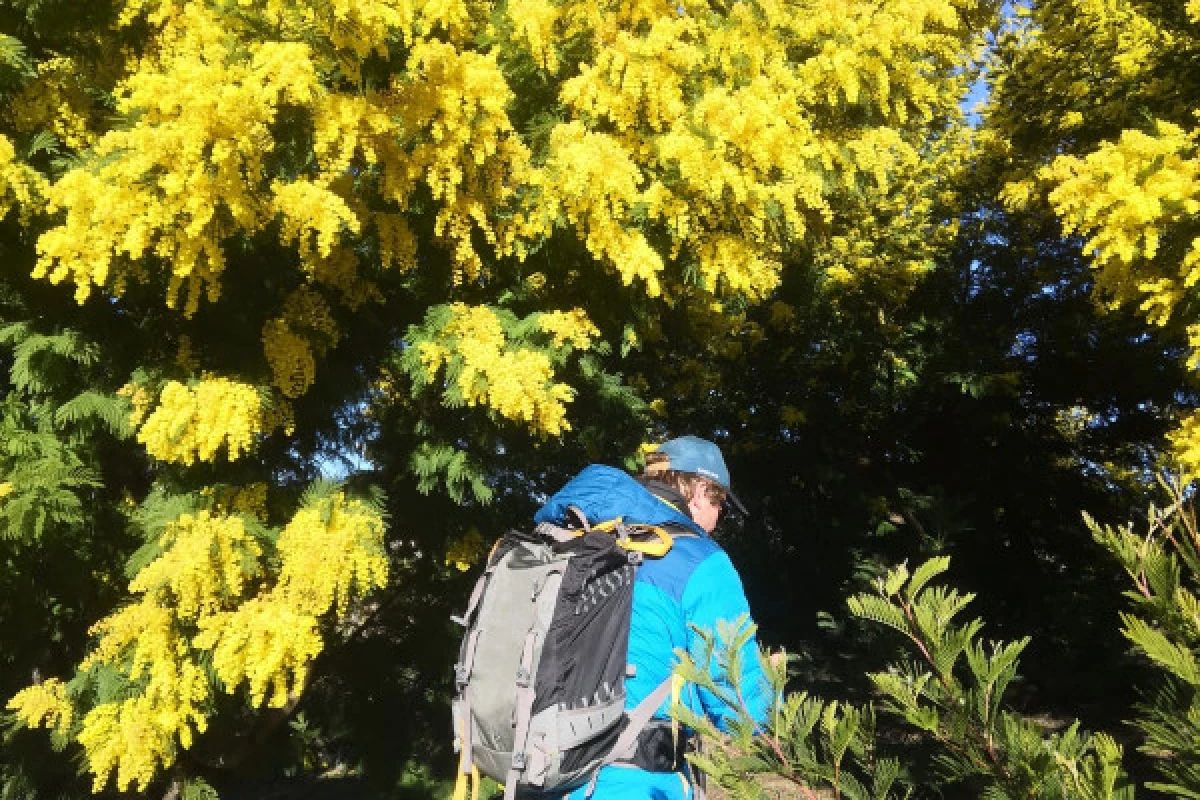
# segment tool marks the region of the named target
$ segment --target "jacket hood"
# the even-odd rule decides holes
[[[702,536],[708,536],[687,514],[671,506],[636,479],[620,469],[603,465],[591,465],[580,472],[551,497],[535,515],[534,522],[562,523],[568,520],[568,506],[576,506],[584,513],[590,524],[621,517],[627,522],[655,525],[672,523],[684,526]]]

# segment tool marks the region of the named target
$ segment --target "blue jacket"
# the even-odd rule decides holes
[[[595,464],[586,468],[555,494],[535,516],[535,521],[563,522],[569,505],[578,506],[592,522],[622,517],[628,522],[651,524],[673,523],[691,529],[696,536],[676,536],[671,550],[661,559],[647,558],[638,571],[634,589],[628,659],[636,668],[636,675],[626,681],[626,709],[632,709],[670,675],[677,662],[676,649],[687,650],[698,663],[704,663],[704,644],[688,623],[715,632],[718,620],[732,621],[750,612],[740,579],[727,554],[683,511],[658,498],[624,471]],[[668,799],[689,797],[691,789],[680,773],[652,773],[620,766],[602,769],[593,799],[649,797]],[[770,688],[758,659],[756,642],[753,638],[743,648],[743,697],[754,718],[764,720],[770,704]],[[732,712],[716,694],[689,684],[681,699],[693,712],[710,717],[723,729]],[[729,689],[728,679],[714,663],[711,668],[716,685]],[[659,710],[655,717],[668,718],[669,700]],[[571,795],[571,800],[584,797],[582,788]]]

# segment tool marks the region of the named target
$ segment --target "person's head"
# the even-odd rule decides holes
[[[744,508],[731,491],[729,473],[719,449],[713,442],[693,436],[685,436],[667,441],[646,455],[646,475],[675,489],[686,501],[693,520],[708,533],[714,530],[723,505],[728,497],[744,512]]]

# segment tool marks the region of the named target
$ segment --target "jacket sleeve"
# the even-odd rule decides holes
[[[732,621],[750,613],[741,580],[727,555],[721,550],[707,557],[696,569],[688,580],[682,599],[685,621],[716,634],[718,620]],[[757,637],[751,637],[741,651],[742,677],[741,693],[747,709],[757,722],[765,722],[770,705],[771,689],[758,657]],[[723,730],[728,730],[728,718],[735,716],[729,706],[711,691],[699,687],[698,694],[705,713]],[[687,649],[699,665],[703,663],[705,649],[703,639],[689,627],[687,631]],[[709,670],[715,682],[729,696],[734,689],[727,675],[714,658]],[[718,651],[723,644],[718,641]]]

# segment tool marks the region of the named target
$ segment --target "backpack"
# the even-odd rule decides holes
[[[671,692],[669,678],[632,711],[625,712],[625,678],[634,674],[626,661],[635,574],[644,557],[663,557],[672,545],[672,538],[661,526],[625,525],[621,519],[590,525],[581,510],[571,506],[582,526],[569,529],[544,521],[531,532],[511,530],[496,543],[462,617],[454,620],[466,628],[455,673],[457,695],[453,703],[456,748],[461,752],[459,786],[454,798],[465,796],[468,776],[486,775],[505,785],[505,800],[513,800],[518,789],[565,793],[590,781],[589,797],[600,766],[631,758],[640,732]]]

